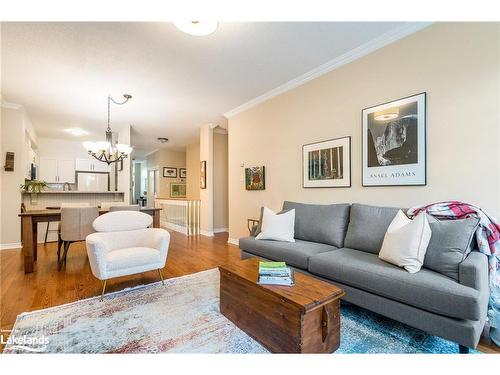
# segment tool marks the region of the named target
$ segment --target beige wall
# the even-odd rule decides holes
[[[283,200],[324,203],[337,202],[357,202],[380,205],[409,206],[443,200],[456,199],[477,204],[498,217],[500,213],[500,137],[499,133],[500,35],[499,24],[461,24],[434,25],[237,115],[229,119],[229,213],[230,239],[248,235],[245,219],[258,216],[260,206],[266,205],[276,210],[281,208]],[[361,187],[361,109],[424,91],[427,93],[427,187]],[[305,144],[348,135],[352,136],[352,188],[305,189],[301,187],[301,147]],[[244,191],[244,168],[240,167],[241,161],[248,165],[266,165],[266,191]]]
[[[15,109],[1,108],[1,172],[1,184],[0,188],[1,212],[0,248],[20,248],[20,219],[18,215],[20,211],[21,199],[20,185],[24,183],[25,173],[24,147],[25,143],[25,124],[29,122],[23,108]],[[6,156],[6,152],[14,152],[14,171],[5,171],[4,168]]]
[[[174,151],[163,149],[161,149],[147,156],[147,160],[146,161],[148,170],[153,169],[159,169],[159,191],[158,198],[170,198],[170,183],[177,183],[182,182],[179,176],[179,168],[186,168],[186,152],[182,151]],[[178,169],[177,174],[178,178],[171,178],[163,177],[163,167],[174,167]]]
[[[213,139],[214,177],[213,175],[214,193],[214,207],[213,209],[214,231],[217,232],[227,231],[228,225],[228,138],[227,134],[222,134],[214,132]]]
[[[189,199],[195,200],[200,199],[200,148],[199,143],[194,143],[186,147],[186,159],[187,177],[186,181],[187,197]]]
[[[201,234],[205,235],[212,236],[214,227],[213,224],[213,173],[214,169],[213,158],[213,128],[209,125],[203,125],[200,129],[200,161],[206,161],[206,189],[200,189],[200,198],[201,202],[200,213],[200,220]]]

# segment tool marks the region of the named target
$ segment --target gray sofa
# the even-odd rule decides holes
[[[419,272],[411,274],[403,269],[380,260],[378,255],[387,229],[399,208],[370,206],[358,204],[313,205],[290,202],[284,202],[283,210],[295,209],[295,243],[254,239],[260,228],[255,228],[252,236],[239,239],[239,244],[243,258],[253,256],[276,261],[283,261],[297,269],[340,286],[346,293],[344,299],[349,302],[430,333],[458,343],[460,352],[468,352],[468,348],[475,348],[479,341],[486,319],[489,292],[487,257],[477,251],[468,252],[456,265],[455,273],[442,273],[434,271],[431,264],[425,265]]]

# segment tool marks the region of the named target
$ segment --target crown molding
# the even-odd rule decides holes
[[[324,64],[265,93],[223,114],[228,119],[259,104],[290,90],[306,83],[314,79],[373,52],[416,32],[430,26],[433,22],[421,22],[417,23],[407,23],[398,28],[385,33],[378,37],[373,39],[368,42],[333,59]]]
[[[144,158],[146,158],[156,152],[160,150],[160,148],[157,148],[153,150],[144,155]]]
[[[1,109],[2,108],[9,109],[13,109],[17,110],[23,107],[21,106],[23,105],[19,104],[5,101],[2,100],[0,104]]]

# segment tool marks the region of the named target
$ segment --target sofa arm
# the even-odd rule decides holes
[[[488,264],[488,260],[486,255],[476,251],[472,251],[466,258],[466,259],[459,264],[459,283],[466,286],[473,288],[480,291],[489,291]]]

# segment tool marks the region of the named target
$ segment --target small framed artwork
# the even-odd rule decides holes
[[[170,185],[170,197],[175,198],[185,198],[186,196],[186,184],[173,183],[171,184]]]
[[[5,172],[6,171],[14,171],[14,152],[6,152],[6,159],[4,167]]]
[[[200,188],[202,189],[206,189],[206,161],[201,161],[200,164]]]
[[[347,187],[351,187],[351,136],[345,137],[309,144],[303,146],[303,188],[309,188]]]
[[[186,178],[187,176],[187,169],[185,168],[179,168],[179,172],[180,178]]]
[[[163,177],[172,178],[177,178],[177,168],[173,167],[163,167]]]
[[[265,166],[259,166],[253,167],[245,168],[245,186],[246,190],[265,190]]]
[[[362,186],[409,186],[426,185],[426,92],[371,107],[362,110]]]

